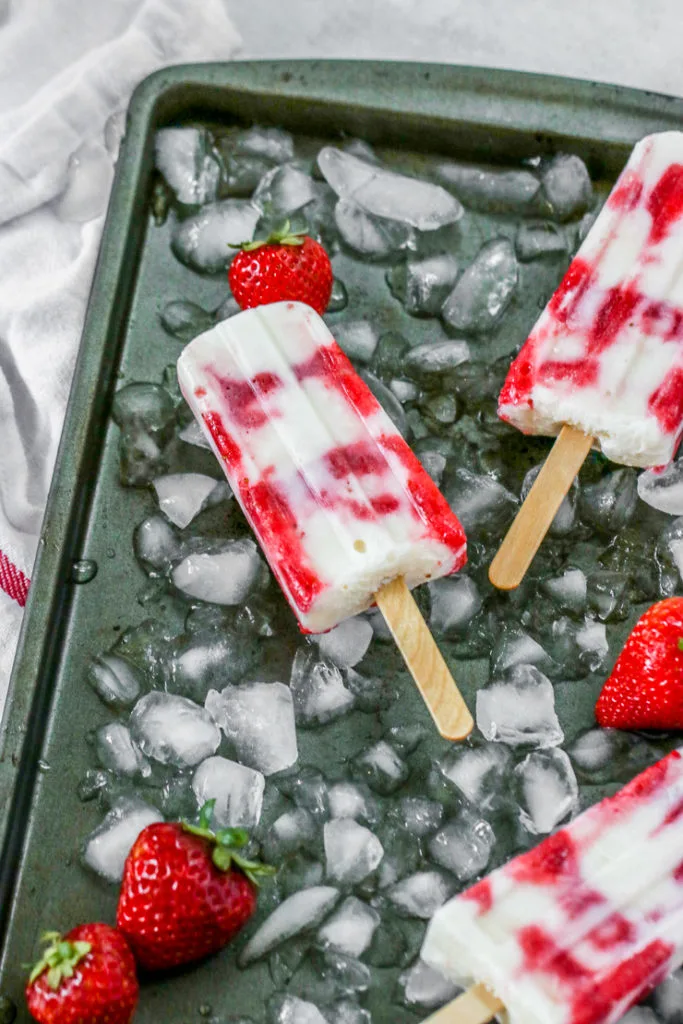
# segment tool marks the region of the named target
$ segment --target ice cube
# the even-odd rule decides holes
[[[164,671],[166,687],[170,692],[179,693],[199,703],[204,703],[210,689],[239,681],[257,662],[259,654],[258,641],[250,639],[221,623],[218,628],[209,626],[183,635],[175,641],[170,654],[165,662]]]
[[[554,746],[562,742],[564,736],[555,711],[553,687],[547,677],[535,667],[530,665],[515,665],[502,679],[496,680],[477,692],[476,707],[477,725],[486,739],[505,743],[514,746],[527,744],[543,748]]]
[[[446,457],[441,452],[434,450],[422,450],[419,454],[420,461],[423,467],[436,484],[440,486],[447,463]]]
[[[133,544],[136,556],[143,567],[146,571],[155,574],[165,573],[180,554],[180,542],[172,526],[161,515],[154,515],[144,520],[135,530]]]
[[[479,809],[486,810],[497,800],[510,770],[511,756],[509,749],[498,744],[481,742],[476,745],[469,741],[465,744],[451,747],[446,754],[435,762],[435,766],[441,775],[456,787],[466,800]]]
[[[655,990],[653,998],[654,1007],[663,1024],[683,1024],[683,971],[679,970],[661,983]]]
[[[175,417],[175,409],[172,399],[166,390],[159,385],[145,382],[134,382],[118,390],[115,395],[112,410],[113,421],[123,430],[146,430],[154,434],[166,431],[172,424]]]
[[[672,521],[662,533],[658,546],[658,561],[661,562],[663,554],[667,562],[671,563],[674,570],[674,577],[677,570],[679,577],[683,579],[683,515]],[[674,578],[670,584],[670,589],[666,596],[671,595],[678,585],[678,580]],[[666,565],[660,565],[660,573],[670,567]]]
[[[400,800],[397,812],[398,819],[405,830],[413,835],[420,837],[426,836],[437,829],[441,822],[443,815],[443,807],[439,802],[420,797],[405,797]]]
[[[512,519],[518,503],[516,497],[493,477],[476,474],[460,466],[456,471],[451,482],[446,489],[446,497],[462,524],[468,535],[500,530]]]
[[[464,806],[458,813],[456,817],[452,819],[430,839],[428,846],[431,859],[455,875],[460,882],[466,882],[483,872],[489,861],[495,841],[495,836],[489,823],[478,816],[475,811]]]
[[[209,329],[213,324],[214,320],[211,314],[195,303],[185,300],[172,300],[165,305],[159,317],[162,326],[167,333],[181,341],[188,342],[192,340],[201,333]]]
[[[220,483],[212,478],[200,473],[175,473],[159,477],[152,482],[157,496],[160,509],[173,524],[182,529],[189,525],[199,512],[210,504],[214,504],[212,497],[218,488],[222,496],[225,492]]]
[[[587,599],[587,579],[582,569],[568,569],[559,577],[552,578],[544,581],[542,588],[553,600],[560,609],[570,612],[580,613],[585,610]]]
[[[499,676],[503,674],[509,669],[518,664],[531,664],[547,670],[552,666],[552,660],[544,648],[518,625],[511,623],[503,626],[498,638],[492,649],[491,656],[491,671],[494,676]]]
[[[580,499],[580,512],[583,520],[598,530],[612,536],[620,532],[632,519],[638,503],[637,476],[635,469],[625,468],[609,473],[597,483],[583,487]]]
[[[443,254],[420,259],[411,259],[391,269],[387,274],[387,281],[392,292],[400,301],[409,314],[418,315],[438,316],[444,301],[454,286],[460,268],[454,256]]]
[[[281,683],[251,682],[238,687],[228,686],[220,693],[214,690],[209,693],[206,700],[207,709],[229,739],[240,761],[268,776],[288,768],[297,761],[298,753],[292,694],[287,686]]]
[[[566,616],[559,616],[550,622],[550,628],[546,630],[545,643],[557,666],[563,680],[584,678],[588,673],[598,671],[604,663],[608,652],[608,648],[604,623],[587,618],[582,623],[578,623]]]
[[[163,764],[171,764],[183,768],[193,767],[214,753],[220,744],[220,731],[208,712],[203,708],[184,697],[153,691],[140,699],[131,712],[130,727],[133,738],[147,756]]]
[[[303,847],[312,845],[317,839],[317,826],[314,818],[305,808],[299,807],[284,813],[278,817],[269,830],[263,841],[263,853],[268,862],[277,864],[286,857]]]
[[[196,770],[191,784],[200,808],[209,800],[215,800],[213,815],[213,824],[219,828],[242,826],[251,831],[259,822],[262,808],[265,780],[261,773],[220,756],[212,756],[203,761]]]
[[[567,495],[563,500],[553,520],[548,534],[557,537],[566,536],[574,527],[576,519],[576,507],[579,490],[578,482],[575,478]],[[542,464],[531,468],[526,474],[523,481],[520,498],[524,501],[541,469]]]
[[[667,467],[646,470],[639,475],[637,482],[637,489],[639,497],[646,503],[656,509],[671,515],[678,516],[683,515],[683,460],[670,463]]]
[[[176,588],[191,597],[220,605],[237,605],[244,601],[257,580],[263,565],[256,545],[250,538],[225,543],[220,550],[213,552],[198,552],[190,554],[173,568],[171,579]]]
[[[376,869],[382,859],[384,852],[381,842],[371,831],[351,818],[339,818],[326,823],[324,827],[324,842],[327,878],[344,886],[351,886],[361,882]]]
[[[127,797],[119,797],[101,823],[86,839],[83,848],[83,859],[85,864],[99,875],[111,882],[118,882],[122,878],[125,861],[131,848],[142,830],[152,823],[163,821],[162,817],[157,810],[137,798]]]
[[[392,421],[400,433],[405,437],[408,429],[406,415],[400,403],[391,391],[370,371],[363,369],[359,374]]]
[[[391,745],[384,740],[380,740],[363,754],[354,758],[352,764],[352,769],[358,778],[368,783],[371,788],[382,795],[389,795],[397,790],[407,780],[409,773],[409,767],[397,753]]]
[[[458,576],[454,578],[445,578],[429,583],[428,586],[431,602],[430,626],[437,635],[446,636],[461,633],[482,607],[482,600],[475,582],[466,576]]]
[[[568,750],[573,762],[580,771],[588,776],[600,774],[606,770],[610,770],[616,760],[618,752],[618,736],[614,730],[595,728],[589,730],[578,737]]]
[[[280,780],[278,784],[280,791],[291,798],[298,807],[302,807],[309,811],[317,821],[326,820],[329,816],[328,788],[325,778],[318,769],[309,765],[300,768],[295,775],[289,774]]]
[[[629,584],[629,577],[624,573],[600,570],[590,574],[587,579],[588,601],[589,607],[601,621],[611,621],[625,618],[629,610],[628,592]]]
[[[528,262],[541,257],[547,256],[566,255],[569,250],[568,240],[565,234],[557,225],[546,222],[520,224],[515,235],[515,251],[520,261]]]
[[[119,446],[120,464],[120,478],[124,486],[138,486],[146,484],[164,469],[164,448],[172,438],[175,422],[175,405],[169,393],[159,385],[142,382],[128,384],[116,393],[111,414],[121,431]]]
[[[366,787],[349,782],[339,782],[330,787],[328,796],[330,817],[334,819],[339,818],[351,818],[370,824],[376,823],[380,816],[380,810],[376,799]]]
[[[519,270],[512,243],[506,239],[494,239],[484,245],[471,265],[466,269],[445,301],[442,310],[442,317],[452,329],[476,332],[486,332],[494,327],[508,307],[517,285]]]
[[[533,751],[514,769],[518,788],[522,823],[532,834],[548,834],[562,821],[577,809],[578,785],[568,756],[562,749]]]
[[[331,294],[327,309],[328,313],[340,312],[346,308],[348,304],[348,292],[344,282],[335,277],[333,281],[333,285]]]
[[[237,153],[261,158],[274,163],[286,163],[294,158],[294,140],[290,133],[280,128],[254,126],[238,133],[229,139],[230,148]]]
[[[373,636],[373,630],[368,620],[360,615],[346,620],[328,632],[312,638],[318,645],[321,655],[340,668],[347,668],[355,666],[365,656]]]
[[[313,1003],[292,995],[288,994],[281,996],[276,996],[269,1002],[269,1021],[273,1024],[327,1024],[326,1019]]]
[[[93,658],[88,668],[88,680],[103,702],[112,707],[126,707],[132,705],[138,698],[141,688],[141,682],[139,673],[126,659],[110,653],[105,653]]]
[[[311,965],[317,977],[312,986],[304,992],[320,1001],[326,1003],[332,1000],[365,992],[369,989],[372,976],[369,968],[357,960],[331,947],[323,949],[315,947],[311,955]]]
[[[443,874],[437,871],[420,871],[400,881],[389,890],[387,894],[389,900],[400,916],[415,917],[425,920],[430,920],[436,911],[452,895],[453,887],[446,879]]]
[[[448,192],[439,186],[390,171],[331,146],[325,146],[318,155],[318,164],[326,180],[342,200],[351,200],[369,214],[398,221],[412,226],[422,231],[429,231],[457,221],[462,217],[463,209],[460,203]]]
[[[326,1007],[325,1012],[327,1024],[372,1024],[372,1018],[370,1012],[362,1007],[357,1003],[349,999],[344,999],[336,1002],[331,1005]]]
[[[342,199],[335,205],[334,218],[337,229],[344,242],[357,253],[371,258],[382,259],[409,247],[413,244],[412,230],[404,224],[374,217],[353,202]]]
[[[122,722],[113,722],[98,728],[95,743],[98,760],[102,766],[124,776],[148,775],[152,772],[149,764],[137,745],[133,741],[129,730]]]
[[[201,128],[165,128],[157,131],[155,137],[155,164],[176,196],[181,204],[202,204],[215,200],[220,176],[220,165],[213,150],[208,130]]]
[[[190,423],[179,432],[179,438],[185,443],[210,450],[210,445],[207,439],[197,421],[193,419]]]
[[[367,363],[371,361],[379,340],[375,329],[369,321],[358,320],[356,321],[347,321],[334,326],[333,331],[335,339],[339,345],[349,358],[358,362]]]
[[[586,212],[593,202],[593,192],[591,180],[585,164],[577,155],[559,154],[551,160],[542,173],[542,182],[543,190],[556,218],[561,221],[569,220]]]
[[[286,163],[269,170],[261,180],[250,200],[265,216],[282,219],[300,209],[317,197],[316,184],[308,175],[292,164]]]
[[[451,981],[438,972],[429,967],[425,962],[418,958],[412,966],[400,975],[398,983],[401,994],[401,1000],[406,1006],[420,1010],[430,1010],[437,1009],[453,999],[461,990]]]
[[[438,375],[448,373],[470,359],[471,353],[467,342],[460,340],[448,340],[444,341],[423,343],[414,347],[406,354],[403,364],[403,369],[407,375],[425,383],[433,383]]]
[[[317,934],[318,941],[325,945],[331,946],[349,956],[360,957],[370,945],[374,934],[380,922],[380,915],[374,909],[355,897],[350,895],[338,908],[320,929]]]
[[[419,398],[421,393],[419,387],[411,381],[396,378],[391,380],[389,386],[391,391],[402,405],[411,402],[415,401]]]
[[[345,671],[345,687],[355,696],[355,707],[364,712],[372,714],[378,711],[387,709],[395,703],[399,696],[399,692],[394,679],[381,676],[367,677],[350,668]]]
[[[418,838],[405,830],[399,821],[399,816],[394,813],[382,825],[380,836],[385,852],[377,876],[377,885],[379,889],[384,890],[417,871],[422,863],[422,849]]]
[[[510,170],[490,169],[471,164],[448,162],[440,164],[436,167],[436,175],[439,180],[452,189],[465,206],[471,209],[484,212],[527,212],[534,208],[540,189],[540,181],[532,172],[525,170]]]
[[[240,954],[238,962],[242,968],[265,956],[282,943],[305,931],[315,929],[333,909],[339,898],[339,889],[328,886],[315,886],[300,891],[291,896],[278,906],[253,934]]]
[[[207,273],[217,273],[227,268],[237,250],[230,246],[239,246],[242,242],[252,240],[255,228],[260,216],[260,211],[248,201],[237,199],[226,199],[203,207],[201,211],[182,221],[177,222],[173,228],[171,242],[173,251],[179,260],[194,270]]]
[[[325,659],[321,659],[317,651],[309,648],[298,650],[293,662],[290,682],[297,724],[305,726],[312,726],[325,724],[347,713],[353,706],[355,699],[353,695],[344,685],[342,674],[338,667]]]
[[[581,653],[581,662],[591,673],[599,670],[604,663],[609,651],[605,624],[586,617],[576,634],[576,644]]]

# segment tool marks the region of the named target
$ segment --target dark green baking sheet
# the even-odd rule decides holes
[[[78,802],[75,789],[91,759],[83,736],[108,718],[82,679],[89,656],[111,645],[122,628],[145,615],[134,599],[142,582],[131,551],[131,497],[116,484],[117,436],[110,423],[111,398],[120,380],[157,380],[174,353],[158,326],[155,300],[170,253],[148,232],[153,133],[158,126],[190,120],[271,124],[332,139],[344,131],[381,145],[492,161],[510,161],[563,149],[586,159],[593,177],[609,184],[619,171],[632,144],[644,134],[683,126],[683,100],[598,84],[508,72],[416,64],[345,62],[249,62],[179,67],[153,75],[138,89],[130,108],[51,494],[0,738],[0,939],[3,945],[1,991],[20,1003],[18,1020],[28,1019],[21,1002],[25,962],[33,956],[42,929],[89,919],[112,919],[116,893],[82,871],[77,855],[78,842],[102,817],[95,806]],[[148,986],[137,1021],[176,1024],[199,1019],[198,1008],[231,987],[245,987],[237,976],[226,976],[219,959],[166,983]],[[94,582],[82,587],[72,582],[72,562],[82,557],[94,558],[100,567]],[[413,1015],[394,1007],[376,1022],[414,1020]],[[590,725],[591,713],[576,696],[576,725]],[[470,702],[478,681],[476,670],[461,675]],[[197,277],[195,298],[210,297],[204,281]],[[263,998],[261,988],[245,998],[256,1008]]]

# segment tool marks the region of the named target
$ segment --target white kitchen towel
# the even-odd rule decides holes
[[[235,56],[240,42],[222,0],[10,0],[6,10],[0,1],[0,709],[4,701],[61,430],[126,107],[136,84],[159,67],[190,61],[224,60]]]

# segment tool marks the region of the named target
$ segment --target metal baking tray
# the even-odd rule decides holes
[[[225,280],[198,277],[171,258],[167,230],[154,228],[149,212],[153,173],[153,134],[159,126],[189,122],[276,125],[323,140],[356,135],[396,155],[403,167],[419,166],[428,154],[506,163],[562,150],[579,154],[605,190],[614,180],[635,140],[650,132],[679,128],[683,122],[683,100],[601,84],[476,68],[400,63],[302,61],[267,61],[178,67],[155,74],[139,87],[130,106],[61,444],[0,737],[0,937],[3,947],[0,991],[18,1003],[18,1021],[28,1020],[22,997],[26,963],[33,959],[40,933],[48,927],[69,927],[82,920],[113,919],[117,891],[82,870],[77,853],[80,840],[101,820],[101,809],[77,799],[77,783],[94,759],[84,736],[110,717],[83,679],[89,658],[111,645],[124,627],[146,616],[137,598],[144,579],[131,553],[131,528],[151,510],[150,493],[122,489],[117,481],[118,433],[110,418],[113,393],[129,380],[158,381],[179,350],[160,329],[157,316],[165,301],[182,295],[208,304],[226,293]],[[146,983],[136,1021],[181,1024],[202,1019],[199,1008],[209,1003],[217,1014],[263,1018],[264,999],[274,986],[264,963],[243,974],[233,969],[230,951],[172,979]],[[336,731],[333,757],[356,748],[394,722],[422,712],[406,683],[404,707],[380,723],[368,716]],[[589,726],[597,681],[564,687],[557,706],[567,732]],[[396,972],[386,971],[381,985],[366,998],[376,1024],[416,1021],[417,1015],[391,1001]],[[536,312],[521,302],[499,351],[508,352],[521,341]],[[486,672],[481,661],[455,665],[469,705]],[[87,585],[74,582],[73,563],[84,557],[97,562],[98,574]],[[308,734],[306,760],[323,764],[330,753],[320,734]],[[372,314],[372,285],[355,280],[359,316]],[[634,616],[611,632],[615,651]]]

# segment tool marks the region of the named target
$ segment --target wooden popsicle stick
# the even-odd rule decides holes
[[[381,588],[375,595],[375,599],[428,709],[441,735],[448,740],[460,740],[466,738],[473,729],[473,719],[437,645],[403,577],[399,577]]]
[[[544,464],[491,564],[489,571],[490,582],[496,587],[503,590],[514,589],[521,583],[563,500],[567,494],[593,443],[593,438],[570,426],[564,425]]]
[[[487,1024],[498,1014],[504,1010],[504,1006],[482,983],[474,986],[428,1018],[423,1024]]]

